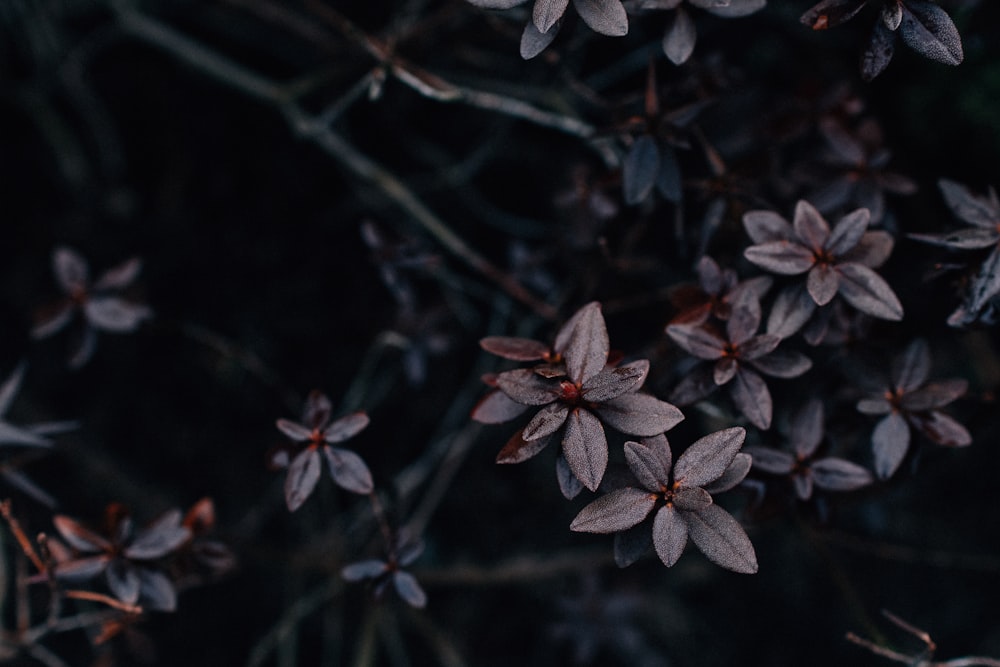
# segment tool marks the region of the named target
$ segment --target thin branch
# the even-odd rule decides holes
[[[284,87],[216,53],[160,22],[145,16],[118,3],[118,23],[125,32],[169,53],[194,69],[250,96],[273,105],[281,111],[292,128],[301,136],[310,140],[355,176],[378,187],[382,193],[408,214],[446,249],[472,269],[496,284],[511,297],[532,309],[537,314],[549,320],[555,320],[557,316],[555,308],[535,296],[513,278],[475,251],[441,219],[398,178],[293,102]]]

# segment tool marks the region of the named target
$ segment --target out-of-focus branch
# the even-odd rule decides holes
[[[284,87],[224,57],[162,23],[140,13],[122,3],[116,3],[119,25],[128,34],[169,53],[194,69],[228,86],[275,107],[281,111],[291,127],[302,137],[310,140],[356,177],[373,184],[386,196],[402,209],[452,254],[472,269],[493,282],[511,297],[532,309],[536,314],[552,321],[557,315],[555,308],[535,296],[514,279],[474,250],[440,218],[398,178],[299,106]]]

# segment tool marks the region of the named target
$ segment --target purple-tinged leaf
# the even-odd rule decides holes
[[[482,349],[493,354],[509,360],[524,362],[542,360],[549,354],[550,350],[548,346],[538,341],[526,338],[498,336],[490,336],[480,340],[479,344]]]
[[[511,399],[521,404],[539,406],[548,404],[556,400],[560,391],[558,382],[540,377],[530,369],[517,369],[501,373],[496,377],[497,387]]]
[[[814,482],[819,488],[829,491],[852,491],[873,483],[873,475],[868,469],[849,461],[833,457],[817,460],[811,466]]]
[[[644,381],[649,371],[649,360],[642,359],[613,368],[605,368],[584,382],[581,388],[581,393],[584,399],[593,403],[599,403],[622,395],[638,388]]]
[[[304,409],[302,423],[311,429],[323,429],[329,420],[332,412],[332,404],[329,398],[324,394],[317,390],[313,390],[308,395]]]
[[[151,317],[153,313],[149,308],[127,302],[117,297],[105,296],[95,297],[86,300],[83,309],[87,321],[96,328],[112,332],[121,333],[131,332],[138,328],[142,321]]]
[[[774,241],[748,247],[744,252],[744,256],[752,263],[770,272],[782,275],[796,275],[807,272],[815,263],[815,257],[812,251],[796,242],[792,241]]]
[[[567,500],[573,500],[584,488],[582,484],[573,474],[561,451],[556,460],[556,467],[557,481],[561,492]]]
[[[855,263],[846,263],[837,266],[840,276],[840,288],[839,292],[848,303],[858,310],[874,317],[892,321],[900,321],[903,316],[903,307],[889,285],[873,270],[861,264]]]
[[[601,34],[614,37],[623,36],[628,33],[628,19],[626,11],[620,0],[573,0],[573,4],[583,21],[594,31]]]
[[[75,550],[86,553],[101,551],[111,551],[112,545],[108,540],[68,516],[56,514],[53,518],[53,523],[62,538]]]
[[[175,611],[177,607],[177,592],[173,583],[165,573],[151,568],[142,567],[137,569],[140,585],[139,599],[144,610],[171,612]]]
[[[732,380],[740,366],[734,357],[726,357],[716,361],[713,366],[712,379],[717,386],[723,386]]]
[[[83,581],[94,577],[104,572],[113,557],[109,554],[102,554],[83,558],[78,558],[57,563],[54,568],[54,575],[59,579],[71,581]]]
[[[755,372],[742,366],[733,381],[727,385],[736,406],[753,425],[762,430],[767,430],[770,426],[773,408],[771,396],[764,380]]]
[[[0,445],[17,445],[49,448],[53,445],[50,441],[33,432],[15,426],[4,421],[0,420]]]
[[[688,525],[688,533],[691,540],[710,560],[720,566],[738,573],[752,574],[757,572],[758,564],[753,546],[742,527],[727,511],[713,504],[698,512],[692,513],[685,513],[683,517]]]
[[[851,262],[858,263],[873,269],[878,268],[885,263],[890,255],[894,246],[894,239],[890,234],[884,231],[878,230],[865,232],[857,244],[850,250],[839,258],[841,263]]]
[[[657,511],[653,522],[652,539],[656,553],[667,567],[673,566],[677,561],[685,549],[688,535],[688,526],[678,509],[670,505],[666,505]]]
[[[522,438],[522,432],[519,431],[513,435],[497,455],[496,460],[497,464],[513,464],[520,463],[533,457],[542,451],[551,439],[551,436],[541,438],[531,441],[527,441]]]
[[[964,57],[960,34],[948,14],[936,4],[922,0],[908,0],[903,7],[903,14],[899,29],[899,33],[906,44],[925,57],[949,65],[958,65],[963,61]]]
[[[398,564],[405,567],[410,565],[418,559],[423,554],[425,546],[422,540],[408,541],[408,535],[404,534],[404,538],[397,548],[397,552],[396,556]]]
[[[951,211],[961,220],[973,226],[993,231],[1000,225],[1000,208],[990,199],[973,195],[966,186],[946,179],[941,179],[938,184],[944,198]]]
[[[602,479],[608,462],[608,446],[606,436],[600,420],[589,411],[578,407],[570,413],[566,421],[566,428],[562,443],[562,451],[573,474],[591,491],[596,491]]]
[[[827,305],[835,296],[840,286],[839,275],[835,267],[828,264],[817,264],[808,273],[806,286],[809,294],[818,306]]]
[[[837,26],[853,18],[867,4],[868,0],[822,0],[804,13],[800,18],[801,23],[814,30],[823,30]]]
[[[289,465],[284,487],[286,503],[289,511],[296,511],[305,501],[313,491],[320,477],[321,469],[321,457],[316,447],[312,446],[307,448],[294,457]]]
[[[667,326],[666,332],[680,347],[693,356],[706,360],[715,360],[722,357],[728,342],[717,334],[701,326],[695,326],[684,324],[672,324]]]
[[[478,422],[488,424],[498,424],[513,420],[527,410],[527,406],[512,400],[500,390],[493,390],[484,396],[471,411],[471,418]]]
[[[695,271],[697,275],[699,284],[706,294],[713,295],[718,295],[723,291],[725,283],[723,272],[716,261],[707,255],[703,255],[696,264]]]
[[[535,0],[533,7],[532,20],[534,24],[540,32],[545,33],[561,18],[568,6],[569,0]]]
[[[365,412],[358,411],[341,417],[325,428],[323,432],[325,442],[332,444],[342,442],[354,436],[367,427],[370,422],[369,418]]]
[[[962,229],[950,232],[937,234],[908,234],[908,238],[934,245],[959,250],[981,249],[993,246],[1000,242],[1000,233],[994,229],[973,228],[971,229]]]
[[[699,364],[690,372],[685,375],[671,393],[669,398],[671,402],[681,406],[690,405],[708,396],[718,388],[714,381],[714,366]]]
[[[893,408],[891,403],[886,398],[868,398],[859,400],[855,408],[860,412],[869,415],[884,415],[892,412]]]
[[[4,469],[0,468],[0,479],[2,479],[8,484],[24,493],[49,509],[54,509],[57,503],[54,497],[30,479],[27,475],[20,471],[12,469]]]
[[[824,411],[822,401],[817,398],[811,398],[792,418],[789,425],[788,438],[797,456],[804,459],[810,457],[816,451],[824,435]]]
[[[582,509],[572,522],[570,528],[573,532],[584,532],[606,534],[624,531],[642,522],[653,509],[657,501],[657,495],[644,490],[628,487],[611,492],[598,498]]]
[[[734,427],[712,433],[699,439],[680,455],[674,466],[674,479],[684,487],[701,487],[721,477],[734,459],[745,439],[746,431],[740,427]]]
[[[360,456],[349,450],[325,446],[323,452],[327,460],[332,478],[338,486],[348,491],[359,494],[370,494],[374,488],[371,474],[366,464]]]
[[[80,368],[88,362],[92,357],[96,348],[97,336],[96,329],[91,326],[85,326],[81,332],[79,341],[76,349],[68,360],[68,366],[75,370]]]
[[[712,498],[710,494],[702,488],[697,486],[691,487],[682,487],[678,489],[673,493],[672,500],[673,505],[678,509],[684,511],[699,511],[712,504]]]
[[[104,272],[93,285],[93,291],[114,290],[120,290],[125,288],[136,279],[142,268],[142,261],[138,258],[131,258]]]
[[[696,26],[692,18],[682,7],[678,7],[673,20],[664,35],[662,41],[663,51],[670,61],[676,65],[681,65],[689,59],[694,49],[697,36]]]
[[[55,249],[52,256],[53,271],[56,279],[62,290],[70,295],[86,289],[89,282],[89,271],[87,263],[78,253],[68,247],[60,246]]]
[[[847,130],[839,119],[831,116],[827,116],[819,119],[818,128],[829,147],[835,155],[838,162],[849,167],[856,168],[865,164],[867,160],[867,151],[863,145],[852,133]],[[850,185],[840,179],[838,185]],[[826,246],[830,247],[830,241]]]
[[[743,220],[744,228],[754,244],[760,245],[773,242],[792,240],[794,231],[791,224],[777,213],[766,210],[755,210],[744,213]]]
[[[552,403],[542,408],[529,422],[522,431],[521,436],[525,441],[533,441],[550,435],[562,427],[566,420],[570,409],[565,403]]]
[[[595,301],[583,306],[562,328],[556,338],[555,348],[565,359],[568,377],[575,383],[580,384],[602,370],[606,364],[610,346],[606,326],[599,303]],[[512,395],[515,400],[520,400]]]
[[[811,317],[816,308],[816,303],[803,284],[788,285],[779,292],[773,304],[769,314],[766,329],[767,333],[777,335],[782,338],[787,338],[799,331]]]
[[[956,378],[929,383],[919,388],[904,394],[900,400],[900,406],[905,410],[912,412],[918,412],[930,410],[942,407],[956,400],[967,392],[968,384],[966,380]]]
[[[624,434],[645,437],[655,436],[671,429],[683,420],[684,416],[677,407],[648,394],[640,393],[629,393],[602,403],[594,408],[604,422]]]
[[[121,559],[111,561],[105,571],[105,577],[109,588],[113,596],[122,602],[131,605],[136,604],[139,599],[141,582],[135,567],[126,561]]]
[[[812,496],[813,490],[813,477],[810,470],[805,470],[799,472],[792,477],[793,487],[797,497],[802,501],[806,501]]]
[[[896,33],[892,31],[881,21],[877,21],[874,26],[868,43],[862,55],[861,62],[861,76],[866,81],[871,81],[884,71],[891,61],[895,48]]]
[[[561,21],[557,22],[554,26],[544,33],[540,32],[532,21],[528,21],[523,31],[519,47],[519,52],[522,59],[527,60],[532,59],[538,55],[553,42],[561,26]]]
[[[898,468],[906,454],[909,447],[910,437],[910,429],[905,419],[898,412],[893,412],[878,422],[873,432],[872,441],[875,467],[875,471],[879,479],[887,479],[893,475]]]
[[[76,311],[72,303],[67,302],[52,313],[47,313],[31,330],[30,335],[32,339],[42,339],[52,335],[64,328],[69,323]]]
[[[189,529],[181,524],[181,512],[175,509],[166,513],[141,531],[123,552],[126,557],[135,560],[152,560],[165,556],[178,548],[192,537]]]
[[[641,559],[652,545],[652,534],[647,525],[641,523],[627,530],[615,533],[614,538],[614,556],[616,565],[620,568],[625,568]]]
[[[722,475],[716,480],[708,484],[703,487],[707,492],[713,495],[730,490],[743,481],[749,472],[752,466],[752,456],[744,452],[740,452],[734,457],[733,461]]]
[[[903,15],[903,8],[901,0],[890,4],[883,5],[881,12],[881,19],[889,30],[895,31],[899,28]]]
[[[0,388],[0,416],[4,415],[9,409],[20,387],[27,365],[24,361],[18,364],[18,365]]]
[[[378,559],[369,559],[348,564],[342,568],[341,573],[342,578],[349,582],[355,582],[367,579],[373,579],[379,577],[389,570],[386,562]]]
[[[973,280],[964,305],[965,309],[975,317],[986,306],[988,301],[1000,292],[1000,246],[994,249],[983,263]]]
[[[962,447],[970,445],[972,440],[969,432],[964,426],[949,416],[939,411],[933,411],[926,415],[920,415],[914,419],[917,428],[932,441],[939,445],[951,447]]]
[[[752,465],[755,470],[762,471],[766,473],[778,475],[785,475],[791,473],[795,466],[795,458],[787,452],[771,448],[758,446],[747,446],[744,451],[752,457]]]
[[[835,225],[825,247],[827,251],[835,257],[839,257],[856,246],[867,230],[871,219],[870,211],[866,208],[859,208],[841,218]]]
[[[656,188],[666,200],[679,204],[683,198],[682,182],[680,168],[675,152],[669,145],[661,145],[660,165],[656,184]]]
[[[751,338],[756,332],[760,324],[761,312],[759,302],[749,301],[734,308],[726,324],[727,335],[731,344],[735,346],[740,346]]]
[[[811,203],[805,200],[799,200],[796,205],[793,220],[793,225],[796,235],[807,248],[814,252],[818,252],[825,248],[830,235],[830,229],[827,222]]]
[[[630,441],[625,443],[624,447],[625,457],[631,471],[641,485],[646,489],[654,493],[661,492],[669,485],[672,462],[671,450],[666,439],[663,435],[646,440],[641,443]]]
[[[744,361],[748,361],[752,362],[773,353],[782,340],[779,336],[772,334],[761,334],[748,340],[739,347],[739,357]]]
[[[393,573],[393,585],[399,597],[412,607],[417,609],[421,609],[425,607],[427,603],[427,598],[426,594],[414,576],[408,572],[402,571],[397,571]]]
[[[644,134],[638,137],[630,148],[622,164],[622,178],[625,204],[634,205],[645,200],[654,187],[660,167],[660,151],[656,141],[652,136]]]
[[[285,419],[277,419],[276,424],[277,428],[287,437],[296,442],[301,442],[308,441],[311,437],[312,431],[298,423]]]

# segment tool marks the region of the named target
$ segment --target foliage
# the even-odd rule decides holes
[[[572,0],[220,0],[212,1],[24,0],[0,7],[0,118],[5,123],[0,184],[8,224],[1,251],[0,516],[0,663],[16,665],[611,665],[854,664],[862,657],[926,664],[997,664],[1000,640],[992,623],[1000,569],[990,497],[998,456],[1000,245],[996,127],[983,105],[1000,45],[1000,6],[975,0]],[[870,611],[885,605],[930,628],[967,657],[937,660],[928,635],[893,614],[888,619],[926,644],[915,656],[845,631],[875,627]]]

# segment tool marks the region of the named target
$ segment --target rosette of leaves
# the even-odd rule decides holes
[[[0,447],[15,446],[47,449],[52,446],[52,441],[47,437],[75,429],[78,423],[69,421],[37,423],[19,427],[6,419],[6,415],[13,403],[20,388],[26,369],[26,364],[22,362],[0,386]],[[54,498],[13,465],[2,464],[0,468],[0,476],[13,487],[17,488],[50,508],[56,504]]]
[[[760,306],[755,302],[749,302],[735,308],[722,331],[712,323],[699,325],[673,324],[667,326],[666,332],[675,343],[694,357],[712,363],[699,365],[683,379],[670,396],[670,400],[682,406],[701,400],[725,385],[737,409],[754,425],[761,429],[770,428],[773,406],[771,394],[761,374],[782,378],[798,377],[809,370],[813,363],[799,351],[777,349],[782,340],[777,334],[756,334],[760,321]]]
[[[953,326],[965,326],[977,320],[990,302],[1000,291],[1000,200],[992,186],[985,197],[974,195],[966,186],[943,178],[938,184],[948,206],[954,215],[971,227],[941,234],[910,234],[909,238],[955,250],[991,250],[969,283],[963,304],[950,315],[947,322]]]
[[[67,247],[57,247],[52,254],[53,271],[57,282],[66,296],[55,304],[42,310],[39,315],[39,321],[30,333],[33,338],[39,339],[48,337],[68,326],[78,312],[82,318],[81,338],[76,350],[70,357],[69,364],[71,368],[80,368],[92,357],[96,344],[96,332],[127,333],[137,330],[142,322],[152,316],[152,312],[148,307],[134,303],[121,297],[118,293],[127,288],[137,277],[141,269],[141,261],[137,258],[132,258],[106,271],[91,284],[89,265],[78,253]]]
[[[819,121],[818,128],[828,148],[821,165],[824,172],[823,186],[815,190],[808,196],[808,200],[820,211],[825,213],[855,207],[869,209],[872,223],[882,220],[885,210],[885,193],[908,195],[915,193],[918,187],[913,180],[888,168],[892,153],[883,146],[882,130],[874,119],[866,119],[854,128],[847,128],[843,122],[828,115]]]
[[[806,282],[787,285],[778,295],[769,314],[767,331],[785,338],[800,330],[819,307],[829,305],[837,295],[858,311],[877,318],[894,321],[902,320],[903,308],[890,286],[874,270],[887,260],[894,243],[892,237],[885,231],[869,231],[870,214],[867,209],[858,209],[844,216],[831,228],[821,214],[808,201],[800,200],[796,206],[792,224],[774,212],[763,210],[750,211],[743,216],[744,227],[754,244],[744,251],[744,256],[754,264],[774,274],[790,276],[806,275]]]
[[[523,32],[520,47],[521,56],[525,59],[531,59],[543,51],[554,39],[561,27],[563,16],[570,3],[570,0],[534,0],[531,17]],[[628,17],[625,9],[620,0],[572,0],[575,10],[587,25],[596,32],[608,36],[625,36],[628,32]],[[489,9],[509,9],[526,3],[529,0],[467,0],[472,4],[478,7]]]
[[[961,36],[948,14],[935,3],[924,0],[822,0],[801,15],[801,22],[814,30],[823,30],[837,26],[853,18],[868,5],[878,6],[879,14],[861,59],[861,74],[864,79],[870,81],[881,73],[889,64],[894,54],[897,35],[912,49],[927,58],[953,66],[960,64],[964,58]]]
[[[822,401],[815,398],[809,401],[790,419],[785,437],[791,452],[762,446],[747,446],[744,451],[752,457],[754,470],[791,479],[796,496],[803,501],[810,500],[814,487],[826,491],[844,492],[856,490],[872,483],[873,479],[872,473],[866,468],[850,461],[835,457],[816,458],[816,454],[823,440],[825,431],[825,419]]]
[[[72,549],[72,553],[59,553],[52,549],[57,562],[53,572],[57,578],[69,581],[88,580],[102,574],[113,597],[128,605],[140,604],[147,609],[162,611],[176,610],[176,590],[174,584],[162,567],[164,560],[171,556],[191,538],[190,530],[182,524],[182,513],[176,509],[170,510],[139,531],[135,531],[133,522],[127,509],[119,503],[113,503],[105,509],[103,534],[98,532],[65,515],[55,515],[53,522],[59,534]]]
[[[756,573],[758,566],[753,546],[740,524],[725,510],[714,503],[712,495],[733,488],[745,477],[751,466],[751,456],[738,452],[745,438],[745,429],[735,427],[713,433],[696,440],[673,464],[671,449],[665,436],[661,435],[638,442],[628,441],[624,447],[627,463],[638,484],[611,491],[583,508],[571,523],[571,531],[616,534],[616,560],[621,567],[635,562],[646,551],[650,542],[666,567],[673,566],[682,554],[689,539],[713,562],[727,569],[741,573]],[[648,522],[648,517],[652,517],[651,540]]]
[[[392,547],[386,559],[369,559],[351,563],[342,568],[341,575],[346,581],[353,582],[365,580],[372,580],[376,598],[382,598],[390,584],[402,600],[414,608],[422,608],[426,606],[427,596],[417,579],[409,572],[404,569],[417,560],[423,551],[423,542],[404,540],[397,546]]]
[[[651,62],[648,69],[643,114],[629,117],[618,129],[628,146],[622,164],[622,176],[623,194],[626,204],[635,205],[645,201],[655,188],[667,201],[680,202],[683,196],[681,174],[675,148],[690,148],[690,144],[685,135],[689,126],[705,106],[705,102],[696,102],[668,110],[662,109],[656,83],[655,66]]]
[[[532,407],[540,408],[526,426],[515,434],[497,456],[497,463],[520,463],[538,454],[555,437],[563,444],[557,470],[561,489],[567,497],[576,496],[581,484],[592,491],[598,488],[607,466],[608,447],[604,423],[627,435],[648,436],[669,430],[684,418],[675,406],[638,391],[647,376],[649,361],[641,360],[608,368],[609,341],[605,322],[598,302],[591,302],[576,312],[559,331],[551,350],[542,343],[525,339],[496,337],[482,340],[483,348],[509,358],[524,361],[544,359],[545,363],[532,368],[509,370],[496,376],[495,383],[498,389],[485,397],[473,410],[472,419],[485,423],[504,423]]]
[[[892,476],[900,466],[910,446],[911,429],[923,434],[934,443],[949,447],[961,447],[971,444],[971,436],[964,426],[940,410],[966,393],[968,385],[966,380],[959,378],[928,382],[932,362],[929,347],[925,340],[918,338],[893,360],[889,382],[878,394],[861,400],[857,404],[857,409],[864,414],[883,416],[876,425],[871,438],[876,473],[881,480]]]
[[[347,491],[360,494],[370,494],[374,488],[370,471],[361,457],[350,450],[331,446],[353,437],[369,425],[369,417],[363,412],[354,412],[331,422],[332,404],[326,395],[318,391],[312,391],[307,399],[301,424],[281,418],[276,423],[278,429],[295,443],[290,450],[282,447],[272,456],[271,463],[276,467],[288,467],[285,485],[285,498],[289,511],[296,511],[314,491],[321,475],[322,459],[326,459],[331,477],[336,484]]]
[[[678,312],[671,320],[671,324],[682,324],[699,325],[704,323],[711,317],[721,321],[729,320],[735,304],[745,303],[747,299],[760,302],[774,281],[768,276],[758,276],[741,282],[735,271],[729,268],[722,269],[715,260],[706,255],[700,259],[695,269],[698,281],[697,285],[681,285],[671,291],[669,299]]]

